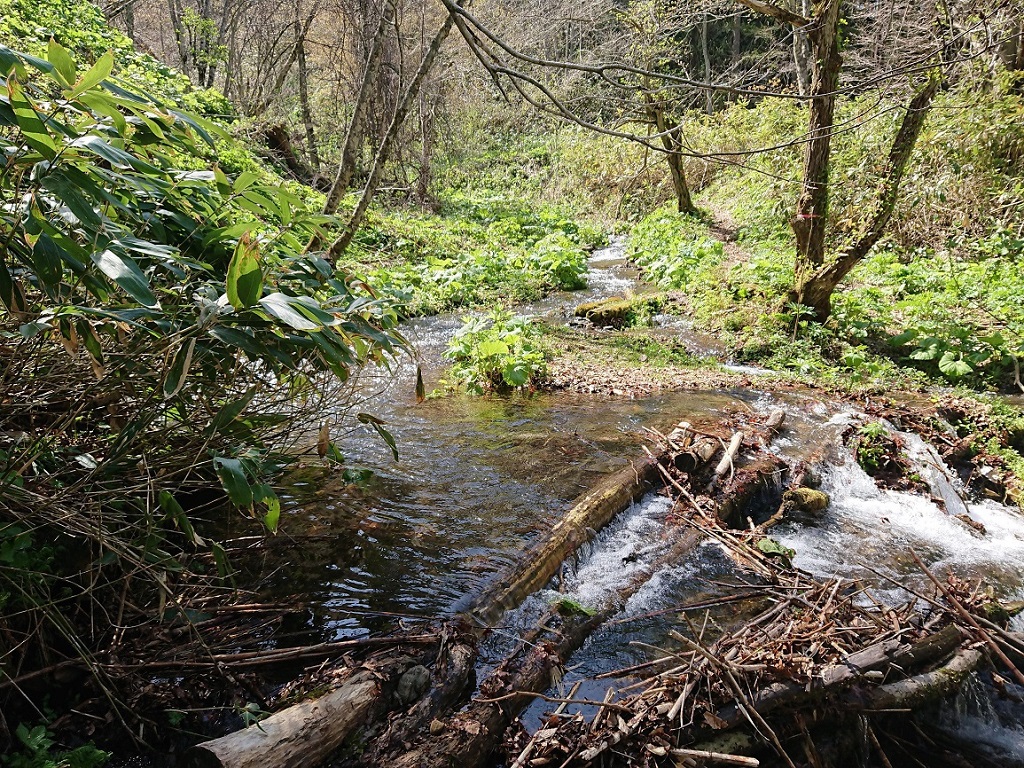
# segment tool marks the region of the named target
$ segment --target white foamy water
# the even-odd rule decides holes
[[[578,568],[568,576],[563,587],[565,595],[592,609],[600,610],[617,601],[618,592],[638,578],[649,578],[647,572],[664,548],[665,519],[673,504],[664,496],[649,494],[604,529]]]
[[[874,482],[851,458],[845,464],[828,468],[824,473],[822,489],[830,495],[832,503],[819,523],[813,527],[792,524],[780,528],[774,536],[796,551],[795,565],[820,576],[872,577],[864,565],[897,578],[907,577],[919,582],[925,578],[913,562],[910,552],[912,548],[935,570],[944,574],[949,567],[963,578],[983,578],[1007,598],[1024,598],[1024,519],[1017,510],[989,501],[970,505],[971,516],[986,527],[988,534],[978,534],[948,514],[928,498],[914,494],[879,489]]]

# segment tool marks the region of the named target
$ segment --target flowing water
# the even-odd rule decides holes
[[[795,565],[816,575],[866,579],[883,599],[902,600],[906,595],[885,578],[923,587],[923,577],[908,554],[913,547],[934,569],[955,568],[959,576],[986,579],[1004,599],[1024,599],[1024,521],[1017,511],[993,502],[967,503],[921,441],[905,436],[929,483],[951,512],[965,511],[988,529],[980,536],[923,496],[881,490],[838,445],[838,436],[854,415],[812,393],[770,394],[753,390],[668,393],[636,400],[571,394],[500,397],[452,397],[416,402],[413,383],[418,364],[430,389],[443,374],[443,349],[461,322],[456,316],[416,319],[405,329],[418,354],[387,377],[363,379],[361,408],[383,418],[401,446],[398,462],[376,437],[358,431],[340,441],[349,463],[373,469],[365,487],[348,486],[340,477],[297,477],[286,496],[281,535],[262,551],[271,593],[303,595],[309,611],[296,630],[304,640],[359,635],[394,625],[397,618],[440,618],[463,608],[557,520],[580,493],[639,454],[645,425],[665,431],[680,420],[700,421],[738,410],[766,413],[780,406],[787,411],[787,431],[772,448],[789,459],[799,459],[810,448],[836,443],[836,461],[823,473],[823,486],[833,503],[817,522],[784,524],[772,535],[797,552]],[[646,661],[674,619],[647,614],[702,597],[722,594],[737,575],[732,563],[715,544],[704,544],[683,560],[658,569],[652,567],[671,539],[665,520],[668,500],[651,494],[622,515],[573,561],[555,591],[542,591],[506,617],[485,644],[483,665],[492,665],[553,599],[568,597],[590,608],[605,608],[626,584],[640,585],[574,658],[563,685],[582,680],[581,697],[601,699],[610,682],[595,676]],[[621,242],[592,256],[589,289],[572,294],[557,294],[522,310],[528,315],[565,320],[575,304],[644,289],[624,258]],[[965,736],[980,722],[991,724],[1004,751],[1024,753],[1024,734],[987,712],[962,702],[942,715],[951,730]],[[696,347],[708,347],[682,324],[667,324],[659,331],[683,336]],[[534,725],[547,705],[537,703],[526,717]]]

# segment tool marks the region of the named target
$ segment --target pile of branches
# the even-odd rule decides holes
[[[1006,615],[988,592],[951,577],[942,583],[920,562],[937,591],[935,597],[915,592],[902,606],[885,605],[865,583],[839,578],[821,581],[789,566],[784,555],[765,553],[763,529],[727,530],[715,517],[698,513],[689,522],[719,543],[754,580],[742,583],[743,596],[762,610],[739,626],[723,628],[713,617],[714,600],[698,603],[702,615],[685,608],[654,664],[642,666],[664,670],[609,692],[601,702],[567,699],[532,738],[519,731],[506,744],[508,764],[514,768],[547,765],[566,767],[596,764],[642,766],[693,765],[826,765],[815,742],[827,742],[839,731],[835,724],[854,720],[864,728],[883,765],[889,764],[871,727],[871,718],[899,708],[907,712],[924,702],[951,694],[986,659],[981,649],[986,646],[1024,683],[1009,657],[1019,652],[1021,638],[1005,630]],[[567,704],[579,704],[577,713],[565,714]]]

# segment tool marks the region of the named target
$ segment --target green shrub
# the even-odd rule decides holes
[[[449,344],[446,356],[453,363],[449,371],[451,381],[466,388],[470,392],[478,394],[488,391],[504,391],[529,387],[538,383],[545,377],[547,370],[546,356],[541,346],[541,331],[527,319],[513,316],[507,312],[496,311],[485,317],[466,318],[463,325]]]

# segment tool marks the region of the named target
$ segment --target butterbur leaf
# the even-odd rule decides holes
[[[192,360],[197,340],[193,338],[188,340],[178,348],[164,382],[163,388],[165,397],[170,398],[175,396],[182,388],[187,377]]]
[[[953,379],[960,378],[973,372],[973,368],[965,361],[960,357],[951,351],[946,351],[938,362],[939,370],[945,375]]]
[[[477,349],[479,356],[483,357],[487,357],[499,355],[509,354],[509,348],[507,344],[501,341],[495,340],[491,341],[484,341],[480,343]]]
[[[242,463],[237,459],[216,456],[213,460],[215,470],[222,485],[230,500],[235,506],[245,509],[251,509],[254,499],[253,490],[248,481]]]
[[[503,379],[508,386],[519,387],[525,386],[529,381],[530,376],[528,368],[522,364],[510,363],[503,368]]]
[[[240,238],[228,267],[226,282],[226,292],[230,303],[237,310],[248,308],[257,302],[262,294],[263,276],[257,253],[257,244],[246,234]]]
[[[48,42],[47,60],[54,65],[54,73],[60,77],[56,78],[66,87],[70,86],[75,80],[76,76],[76,67],[74,61],[66,49],[65,49],[52,38]]]

